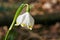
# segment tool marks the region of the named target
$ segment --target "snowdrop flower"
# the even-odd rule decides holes
[[[32,30],[34,24],[34,20],[30,14],[28,13],[30,12],[26,12],[23,14],[18,16],[16,22],[15,26],[16,24],[16,26],[21,25],[21,26],[26,28]]]

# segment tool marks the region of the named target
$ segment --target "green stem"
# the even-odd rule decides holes
[[[25,5],[26,4],[22,4],[17,10],[15,16],[9,29],[7,32],[7,33],[4,40],[7,40],[8,35],[11,30],[13,27],[16,20],[18,16],[21,12]]]
[[[26,7],[26,12],[29,12],[30,10],[30,8],[28,4],[26,4],[27,8]]]

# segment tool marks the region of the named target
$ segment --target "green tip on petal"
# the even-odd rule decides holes
[[[25,24],[21,24],[22,27],[25,27],[27,25]]]

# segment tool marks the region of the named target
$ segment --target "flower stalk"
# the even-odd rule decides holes
[[[24,7],[27,6],[26,12],[27,11],[28,13],[29,9],[28,4],[21,4],[19,8],[17,10],[13,20],[11,25],[10,26],[9,30],[7,32],[4,40],[7,40],[7,38],[9,34],[9,33],[13,27],[18,16],[21,12]]]
[[[26,4],[27,8],[26,7],[26,12],[29,12],[30,10],[30,8],[28,4]]]

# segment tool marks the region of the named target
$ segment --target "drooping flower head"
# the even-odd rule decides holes
[[[26,28],[32,30],[34,24],[34,20],[33,17],[28,13],[30,12],[26,12],[23,14],[18,16],[16,22],[15,26],[16,24],[16,26],[21,25],[21,26]]]

